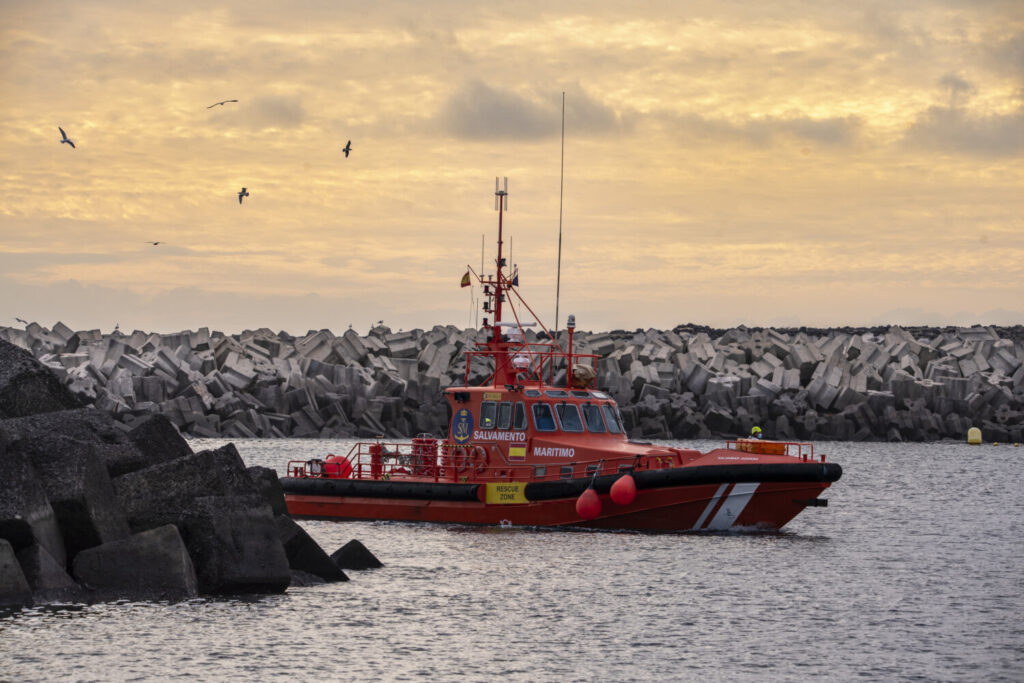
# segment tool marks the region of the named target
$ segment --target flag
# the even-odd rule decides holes
[[[518,273],[516,273],[513,277],[511,283],[511,285],[517,287],[519,286],[519,282]]]
[[[470,273],[469,269],[464,275],[461,280],[461,287],[465,287],[471,285]]]

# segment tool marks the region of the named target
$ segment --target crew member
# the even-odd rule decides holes
[[[762,439],[762,432],[761,428],[757,426],[753,426],[751,430],[751,438],[756,439]]]

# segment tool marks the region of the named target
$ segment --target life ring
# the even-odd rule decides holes
[[[488,451],[484,446],[477,445],[472,448],[470,456],[472,462],[477,472],[482,473],[489,467],[490,455]]]
[[[467,452],[466,448],[459,446],[454,449],[449,456],[453,467],[458,472],[463,471],[469,467],[470,462],[470,458]]]

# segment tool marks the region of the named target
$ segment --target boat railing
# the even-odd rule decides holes
[[[372,480],[408,479],[413,480],[458,483],[480,483],[510,481],[550,481],[596,475],[600,476],[639,470],[665,469],[680,466],[683,462],[678,454],[634,456],[625,455],[617,457],[559,463],[555,462],[542,465],[520,463],[508,459],[496,445],[475,445],[468,448],[429,438],[416,438],[412,443],[362,442],[355,444],[346,456],[328,455],[325,459],[291,460],[288,464],[288,477]]]
[[[364,480],[388,480],[396,477],[420,481],[467,483],[481,483],[513,480],[544,481],[606,475],[629,471],[664,469],[682,466],[685,462],[679,453],[636,456],[625,455],[608,458],[539,464],[521,463],[509,458],[495,444],[462,446],[422,435],[409,442],[361,442],[354,444],[346,456],[328,455],[325,459],[293,460],[288,462],[288,476],[303,478],[338,478]],[[804,462],[825,461],[824,455],[815,458],[813,443],[766,441],[751,439],[738,439],[725,442],[728,450],[754,454],[787,456]]]
[[[737,439],[726,441],[726,449],[756,454],[789,456],[807,462],[816,461],[813,444],[801,442],[789,442],[754,439]],[[824,463],[825,457],[821,454],[819,461]]]

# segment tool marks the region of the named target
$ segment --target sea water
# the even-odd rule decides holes
[[[360,539],[385,565],[383,569],[349,572],[350,582],[290,589],[283,595],[194,600],[168,604],[139,602],[38,607],[0,614],[0,681],[203,680],[506,680],[510,681],[783,680],[1024,680],[1024,447],[952,444],[818,443],[816,449],[844,467],[844,477],[825,493],[829,508],[808,508],[780,533],[663,534],[465,527],[409,523],[302,521],[304,528],[330,553],[351,539]],[[235,442],[246,463],[284,469],[287,461],[347,452],[352,441],[246,440]],[[194,440],[193,450],[220,446],[225,440]],[[676,443],[707,450],[716,442]]]

